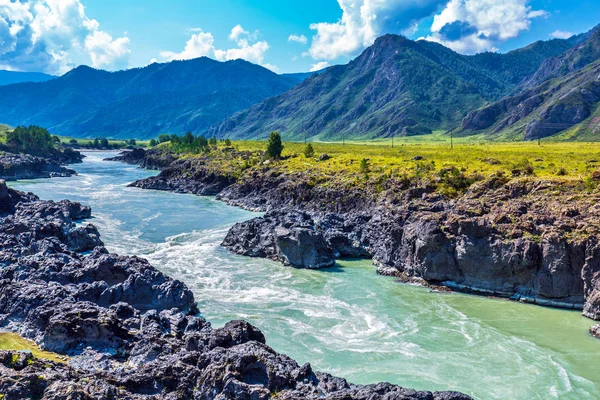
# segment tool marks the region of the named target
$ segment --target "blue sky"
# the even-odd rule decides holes
[[[301,1],[232,0],[0,0],[0,68],[61,74],[80,64],[111,70],[143,66],[155,61],[162,62],[205,55],[220,60],[243,58],[279,72],[298,72],[346,62],[354,57],[381,35],[387,33],[403,34],[412,39],[424,39],[436,41],[463,53],[474,53],[484,51],[508,51],[541,39],[545,40],[586,31],[600,23],[600,6],[597,0],[305,0]]]

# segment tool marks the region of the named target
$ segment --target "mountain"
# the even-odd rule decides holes
[[[533,140],[556,135],[561,133],[562,139],[581,140],[598,140],[600,131],[600,29],[595,29],[576,45],[560,55],[547,59],[531,77],[521,83],[515,94],[469,113],[462,123],[461,134],[475,134],[482,133],[491,138]]]
[[[461,55],[439,44],[425,41],[412,41],[398,35],[387,35],[380,38],[357,58],[346,65],[330,67],[318,75],[314,75],[284,94],[265,100],[210,127],[208,133],[219,137],[242,138],[263,138],[271,131],[280,131],[286,139],[301,139],[307,136],[317,140],[338,140],[342,138],[369,138],[405,134],[416,134],[459,126],[464,116],[470,111],[502,97],[535,72],[546,59],[560,54],[572,47],[575,39],[537,42],[525,48],[505,54],[486,53],[473,56]]]
[[[218,62],[208,58],[159,64],[155,63],[146,67],[116,72],[109,72],[81,66],[58,78],[42,83],[26,83],[0,87],[0,113],[2,121],[11,125],[30,124],[45,126],[54,134],[79,137],[149,138],[165,132],[180,133],[188,131],[199,133],[211,125],[234,113],[270,97],[283,93],[293,87],[299,80],[278,75],[262,67],[242,60]]]
[[[21,72],[4,70],[0,70],[0,86],[8,85],[27,82],[44,82],[56,78],[56,76],[48,75],[43,73],[31,72]]]

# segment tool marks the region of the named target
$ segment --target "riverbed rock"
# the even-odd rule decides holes
[[[117,156],[105,159],[105,161],[116,161],[139,166],[145,169],[161,170],[167,167],[177,159],[174,155],[167,151],[163,151],[159,149],[152,149],[146,150],[142,148],[135,148],[137,149],[123,151]]]
[[[239,254],[254,257],[270,258],[296,268],[303,268],[316,269],[330,267],[335,264],[334,252],[328,245],[323,235],[315,226],[314,220],[307,213],[297,213],[285,212],[271,212],[262,217],[257,218],[241,223],[236,224],[230,231],[224,240],[222,245]]]
[[[68,177],[77,174],[74,170],[63,167],[60,162],[44,158],[23,154],[17,154],[0,152],[0,179],[11,181],[15,180],[26,179],[48,178],[55,177]]]
[[[600,324],[597,324],[590,328],[590,333],[597,338],[599,338],[600,340]]]
[[[322,234],[312,229],[294,227],[290,229],[283,227],[277,227],[274,232],[278,258],[286,265],[299,268],[317,269],[329,267],[335,265],[335,260],[332,249],[328,247]]]

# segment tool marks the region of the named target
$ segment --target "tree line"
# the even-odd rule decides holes
[[[28,127],[22,126],[17,126],[14,130],[6,132],[6,139],[4,147],[9,151],[15,153],[25,153],[38,156],[47,156],[53,153],[60,143],[60,139],[56,136],[50,134],[47,129],[33,125]]]

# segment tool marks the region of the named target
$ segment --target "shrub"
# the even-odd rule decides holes
[[[283,150],[284,146],[283,146],[280,134],[277,132],[271,132],[267,145],[266,156],[272,159],[277,159],[281,158],[281,154]]]
[[[308,143],[305,147],[304,151],[304,155],[306,158],[310,158],[314,157],[315,153],[315,151],[311,143]]]
[[[591,192],[598,188],[598,182],[591,177],[587,177],[584,182],[585,187],[586,191]]]
[[[157,145],[157,141],[153,138],[152,138],[149,143],[150,148],[151,147],[155,147]]]
[[[225,146],[230,147],[232,144],[230,139],[225,139],[224,144],[225,142]]]
[[[162,143],[167,142],[171,140],[171,135],[167,134],[160,134],[158,137],[159,144],[160,143]]]
[[[568,173],[566,169],[567,168],[562,167],[558,169],[556,173],[559,176],[564,176],[568,175]]]
[[[368,174],[370,170],[369,163],[367,159],[365,158],[363,158],[360,163],[360,169],[361,173]]]

